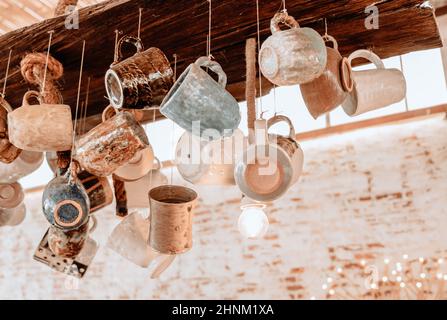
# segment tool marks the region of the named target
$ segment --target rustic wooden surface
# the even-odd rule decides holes
[[[109,1],[80,10],[80,30],[67,30],[64,25],[65,17],[49,19],[35,25],[11,32],[0,37],[0,70],[5,70],[9,49],[13,48],[12,68],[7,90],[7,99],[15,109],[19,106],[22,95],[28,88],[21,77],[18,67],[21,58],[29,51],[44,51],[47,47],[49,30],[55,30],[51,53],[64,64],[65,70],[64,78],[61,84],[65,102],[75,109],[82,43],[85,39],[87,43],[84,74],[84,91],[87,77],[91,77],[88,116],[100,113],[108,104],[105,98],[104,75],[113,59],[113,50],[115,39],[115,29],[119,29],[125,34],[137,34],[137,29],[139,8],[143,8],[143,14],[141,34],[145,47],[156,46],[163,50],[173,64],[173,53],[178,55],[178,74],[199,56],[205,54],[208,22],[208,1],[117,0]],[[324,18],[328,19],[329,33],[335,36],[339,42],[341,53],[345,55],[359,48],[372,48],[383,58],[420,50],[442,46],[432,8],[420,5],[425,1],[419,0],[396,0],[384,1],[377,4],[380,11],[380,28],[376,30],[365,30],[364,21],[368,15],[364,13],[365,7],[372,4],[372,0],[323,0],[319,1],[289,0],[287,4],[289,13],[297,18],[302,26],[317,28],[320,33],[324,33]],[[256,35],[256,1],[214,0],[213,5],[212,54],[221,63],[229,78],[229,83],[244,85],[245,69],[244,53],[245,39]],[[269,25],[271,17],[280,9],[281,1],[260,1],[261,37],[263,41],[270,34]],[[244,100],[243,90],[234,85],[231,90],[242,94],[237,94],[238,100]]]

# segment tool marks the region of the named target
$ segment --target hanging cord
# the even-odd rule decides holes
[[[5,98],[6,94],[7,80],[8,80],[10,64],[11,63],[12,49],[10,49],[8,59],[6,71],[3,87],[3,89],[1,95],[2,98]]]
[[[259,0],[256,0],[257,20],[257,30],[258,50],[258,55],[261,50],[261,46],[260,27],[260,21],[259,4]],[[264,112],[263,110],[262,99],[262,78],[261,69],[259,66],[259,103],[261,115],[260,114],[261,118]]]
[[[246,47],[245,51],[246,59],[246,89],[247,115],[247,125],[250,132],[250,129],[254,130],[254,125],[256,118],[257,114],[256,105],[256,38],[251,38],[246,40]]]
[[[175,124],[172,120],[171,143],[171,147],[173,151],[172,159],[175,159]],[[176,81],[177,75],[177,54],[174,54],[174,82]],[[171,167],[170,182],[171,186],[173,183],[174,165],[172,164]]]
[[[84,111],[82,115],[83,122],[82,120],[81,125],[81,134],[85,133],[86,129],[86,123],[87,115],[89,100],[89,94],[91,81],[91,77],[88,77],[86,92],[86,94],[84,106]]]
[[[282,0],[283,8],[282,12],[283,11],[285,14],[287,11],[286,4],[286,0]]]
[[[212,20],[212,0],[207,0],[209,4],[209,17],[208,28],[207,47],[207,55],[210,59],[212,58],[211,51],[211,44]]]
[[[400,60],[400,65],[402,73],[404,73],[404,67],[402,55],[399,56]],[[407,95],[405,95],[405,104],[406,110],[408,113],[409,109],[409,106],[408,99]]]
[[[69,6],[76,6],[78,2],[78,0],[59,0],[56,7],[54,14],[54,16],[57,16],[64,15],[67,13],[66,11]]]
[[[140,39],[141,39],[141,30],[142,14],[143,8],[139,8],[139,14],[138,27],[137,38]]]

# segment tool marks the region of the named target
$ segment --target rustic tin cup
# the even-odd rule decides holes
[[[87,193],[90,203],[90,214],[91,214],[111,204],[114,198],[114,194],[107,177],[98,177],[85,170],[77,174],[77,176]]]
[[[90,233],[92,233],[96,227],[97,221],[92,215],[91,220],[92,224],[86,223],[76,229],[66,231],[53,226],[50,226],[48,234],[48,245],[51,251],[56,255],[60,257],[71,258],[78,256],[84,247]]]
[[[267,202],[276,200],[286,193],[289,188],[297,181],[302,172],[303,164],[303,153],[301,149],[294,139],[295,133],[293,126],[287,117],[280,116],[276,116],[268,121],[260,119],[256,121],[255,126],[256,142],[248,148],[244,155],[240,159],[235,168],[235,177],[236,183],[242,192],[249,198],[258,201]],[[286,122],[290,128],[289,136],[285,137],[274,135],[267,136],[268,129],[276,123],[282,121]]]
[[[209,141],[203,140],[190,134],[189,132],[185,132],[179,140],[176,147],[176,156],[175,163],[180,174],[185,180],[197,185],[235,185],[234,174],[234,168],[236,160],[240,154],[245,149],[247,141],[242,132],[237,128],[231,137],[224,137],[220,139]]]
[[[155,158],[154,164],[152,170],[147,174],[143,177],[138,180],[125,182],[125,186],[127,197],[127,204],[128,208],[146,208],[150,205],[147,196],[149,191],[154,188],[159,186],[168,184],[168,177],[161,172],[161,165],[159,159]]]
[[[22,150],[13,145],[9,140],[8,131],[8,123],[7,116],[9,112],[12,112],[12,108],[0,93],[0,161],[4,163],[8,164],[14,161],[20,154]]]
[[[67,231],[77,229],[88,221],[90,209],[90,203],[89,198],[85,189],[77,177],[77,166],[73,162],[71,167],[64,176],[58,176],[49,182],[44,191],[42,199],[42,205],[44,214],[48,221],[54,226]]]
[[[120,112],[108,119],[104,116],[107,112],[107,108],[103,114],[103,122],[76,141],[76,153],[74,157],[80,164],[82,168],[97,176],[106,176],[110,175],[120,167],[128,163],[138,152],[143,150],[149,146],[149,142],[143,127],[136,121],[134,116],[128,112]]]
[[[324,41],[320,35],[314,30],[310,28],[301,28],[296,20],[285,12],[276,13],[271,22],[271,27],[272,35],[262,45],[259,55],[259,62],[262,73],[269,81],[279,86],[302,84],[312,81],[320,76],[323,72],[327,63],[327,53]],[[286,24],[290,29],[281,31],[279,24]]]
[[[338,42],[331,36],[327,35],[323,38],[328,42],[333,42],[333,48],[327,46],[327,52],[328,58],[327,65],[322,75],[316,79],[300,86],[301,92],[305,103],[311,115],[316,119],[320,116],[333,110],[342,104],[346,99],[353,88],[352,73],[351,67],[347,59],[342,57],[338,50]],[[348,84],[346,89],[344,84]]]
[[[129,108],[129,109],[159,106],[173,84],[173,71],[167,58],[161,50],[157,48],[150,48],[144,52],[143,44],[140,39],[129,36],[124,36],[119,42],[116,48],[115,57],[115,61],[105,75],[105,84],[107,93],[111,104],[116,108]],[[122,48],[123,43],[130,43],[136,47],[137,53],[123,61]]]
[[[39,98],[39,93],[35,91],[28,91],[23,98],[23,105],[13,111],[8,113],[8,133],[10,142],[17,147],[24,150],[41,152],[50,151],[63,151],[72,149],[73,129],[71,111],[69,105],[55,104],[48,104],[30,105],[28,100],[32,97]]]
[[[160,107],[160,112],[186,130],[194,134],[202,136],[205,130],[213,130],[217,135],[210,137],[215,139],[230,135],[234,129],[238,127],[241,120],[239,105],[233,96],[225,89],[228,78],[218,62],[210,60],[208,57],[201,57],[194,63],[189,66],[180,76],[163,101]],[[206,72],[200,67],[207,67],[218,75],[218,83]],[[193,127],[193,122],[198,122],[201,129],[196,131]]]
[[[121,223],[116,226],[109,238],[107,244],[108,247],[126,259],[139,266],[145,268],[149,268],[153,269],[151,273],[151,278],[157,278],[168,268],[175,258],[175,255],[166,255],[156,252],[150,247],[148,242],[150,226],[150,222],[149,219],[145,219],[137,212],[133,212],[126,217]]]
[[[43,153],[23,150],[18,157],[11,164],[7,164],[0,162],[0,183],[11,183],[15,182],[24,177],[30,174],[39,168],[42,163],[44,158]]]
[[[197,193],[191,189],[181,186],[168,185],[155,188],[149,192],[150,212],[150,226],[149,243],[152,248],[159,253],[171,255],[184,253],[192,248],[192,220],[193,210],[197,201]]]
[[[352,75],[354,83],[354,88],[342,105],[345,112],[350,116],[356,116],[364,113],[382,108],[399,102],[405,98],[407,89],[406,80],[402,72],[397,69],[386,69],[379,56],[368,50],[358,50],[351,54],[347,60],[351,66],[353,59],[363,58],[373,63],[377,69],[358,71],[353,71]]]

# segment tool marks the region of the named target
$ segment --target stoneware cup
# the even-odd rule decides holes
[[[171,255],[184,253],[192,248],[192,220],[193,210],[197,201],[197,193],[189,188],[179,186],[168,185],[155,188],[149,192],[150,212],[150,228],[149,243],[152,248],[159,253]]]
[[[338,42],[331,36],[327,35],[323,37],[326,42],[332,42],[334,48],[326,47],[328,56],[327,65],[322,75],[316,79],[300,86],[301,92],[305,103],[311,115],[316,119],[320,116],[333,110],[342,104],[346,99],[353,88],[352,74],[352,70],[347,58],[342,57],[338,50]],[[347,85],[345,89],[345,84]]]
[[[24,203],[20,203],[17,207],[13,208],[0,208],[0,227],[8,226],[11,227],[17,226],[23,222],[26,216],[26,208]]]
[[[234,185],[234,168],[236,160],[246,147],[247,140],[239,129],[236,129],[232,136],[210,141],[203,140],[190,134],[189,132],[185,132],[179,140],[176,149],[176,157],[175,162],[180,175],[187,181],[197,185]]]
[[[154,188],[159,186],[168,184],[168,179],[166,175],[161,172],[161,165],[159,160],[155,158],[153,169],[147,174],[143,177],[138,180],[134,181],[129,181],[125,182],[125,187],[127,195],[127,206],[134,209],[139,208],[146,208],[150,205],[147,196],[149,191]]]
[[[43,161],[44,156],[42,152],[36,152],[23,150],[18,157],[12,163],[8,164],[0,162],[0,183],[11,183],[17,181],[22,178],[30,174],[39,168]]]
[[[124,36],[119,42],[116,48],[115,57],[115,61],[105,75],[105,84],[107,93],[111,104],[116,108],[140,109],[146,107],[150,107],[159,106],[173,84],[173,71],[167,58],[161,50],[153,47],[144,51],[143,45],[140,39],[129,36]],[[137,53],[123,61],[122,47],[124,43],[129,43],[135,46]]]
[[[48,104],[30,105],[29,101],[32,97],[39,98],[39,93],[35,91],[28,91],[23,98],[23,105],[13,111],[8,113],[8,133],[10,142],[17,147],[24,150],[41,152],[50,151],[61,151],[70,150],[72,146],[73,134],[73,129],[71,111],[69,105],[55,104]]]
[[[89,198],[85,189],[77,177],[78,166],[73,162],[70,168],[64,176],[58,176],[49,182],[44,191],[42,199],[42,205],[44,214],[47,220],[54,226],[65,231],[77,229],[88,221],[90,209],[90,203]]]
[[[191,133],[202,136],[207,129],[206,135],[210,135],[211,139],[217,139],[223,136],[227,136],[232,134],[232,130],[236,129],[239,125],[241,117],[238,103],[232,95],[225,89],[228,78],[218,62],[210,60],[208,57],[201,57],[194,63],[189,66],[180,76],[170,91],[165,98],[160,108],[161,113],[176,123],[181,127]],[[218,83],[206,72],[200,67],[207,67],[218,75]],[[195,124],[200,124],[200,128],[193,128]]]
[[[143,150],[149,146],[149,142],[143,127],[137,122],[132,114],[127,112],[120,112],[110,118],[104,116],[107,112],[107,108],[103,114],[103,122],[91,130],[76,142],[76,153],[74,157],[80,164],[82,168],[97,176],[106,176],[110,175],[120,167],[126,164],[135,157],[137,153]]]
[[[60,257],[71,258],[76,257],[82,250],[90,233],[92,233],[96,227],[96,220],[93,216],[89,218],[90,223],[86,223],[76,229],[66,231],[50,225],[48,236],[48,244],[51,251],[56,255]]]
[[[12,108],[0,93],[0,161],[4,163],[8,164],[14,161],[20,154],[22,150],[11,144],[8,134],[8,122],[7,117],[9,112],[12,112]]]
[[[121,181],[134,181],[138,180],[144,176],[152,170],[154,163],[154,155],[152,147],[150,145],[137,153],[128,163],[121,167],[117,169],[114,173]]]
[[[275,15],[271,21],[271,28],[272,34],[262,45],[259,55],[259,61],[262,74],[271,82],[279,86],[303,84],[311,81],[319,77],[323,72],[326,66],[327,60],[327,53],[324,41],[320,35],[314,30],[310,28],[301,28],[296,20],[285,12],[280,12]],[[284,24],[290,28],[286,30],[281,30],[280,24]]]
[[[354,88],[342,105],[345,112],[350,116],[355,116],[391,105],[399,102],[405,98],[407,89],[405,77],[401,71],[397,69],[386,69],[379,56],[368,50],[358,50],[351,54],[348,59],[350,66],[354,59],[362,58],[372,62],[377,69],[357,71],[352,71],[352,76],[354,83]]]
[[[295,133],[293,126],[287,117],[280,116],[276,116],[268,121],[261,119],[256,121],[255,126],[255,143],[250,146],[240,160],[235,168],[235,177],[236,183],[242,192],[249,198],[258,201],[267,202],[276,200],[286,193],[289,188],[297,181],[302,172],[303,166],[303,151],[294,139]],[[290,128],[290,134],[286,137],[275,135],[267,135],[268,129],[276,123],[282,121],[286,122]]]
[[[24,193],[22,188],[19,183],[15,182],[10,184],[0,184],[0,226],[15,226],[19,224],[24,220],[26,213],[25,207],[23,203],[24,197]]]

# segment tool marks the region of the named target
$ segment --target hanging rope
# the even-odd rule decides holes
[[[246,90],[247,112],[247,123],[248,129],[254,129],[254,125],[256,118],[257,113],[256,108],[256,38],[251,38],[246,40],[246,48],[245,52],[246,58]]]
[[[5,98],[6,94],[7,81],[8,79],[10,66],[12,53],[12,49],[10,49],[8,59],[6,71],[4,82],[3,89],[1,95],[2,98]]]
[[[59,0],[55,10],[54,15],[55,16],[65,15],[68,7],[71,6],[76,6],[78,2],[78,0]]]
[[[259,4],[259,0],[256,0],[257,21],[257,32],[258,50],[258,54],[261,50],[261,45],[260,26],[260,21]],[[261,70],[259,67],[259,103],[261,115],[262,118],[263,112],[264,114],[262,103],[262,77]]]

